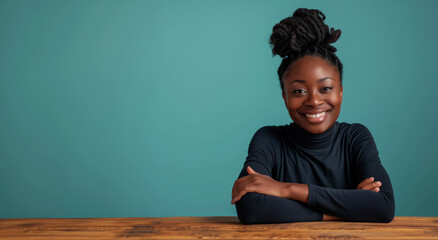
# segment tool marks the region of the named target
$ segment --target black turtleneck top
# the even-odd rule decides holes
[[[308,221],[322,221],[324,214],[334,215],[349,221],[376,222],[390,222],[394,216],[395,207],[392,186],[388,175],[381,163],[375,143],[371,134],[364,125],[343,123],[336,122],[332,127],[322,134],[311,134],[293,123],[283,126],[269,126],[263,127],[256,132],[249,145],[248,154],[239,178],[248,175],[245,168],[250,165],[256,172],[267,175],[278,181],[308,184],[309,188],[308,204],[293,200],[252,192],[245,194],[236,204],[237,215],[243,224],[262,223],[274,223]],[[379,192],[356,189],[357,185],[368,177],[374,177],[376,181],[381,181],[382,185]]]

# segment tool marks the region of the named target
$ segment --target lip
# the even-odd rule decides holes
[[[328,112],[332,110],[330,109],[323,109],[319,110],[305,111],[299,112],[301,114],[316,114],[324,112]]]
[[[318,124],[324,122],[331,113],[331,110],[321,110],[317,111],[313,110],[314,111],[308,111],[300,113],[300,114],[304,120],[305,119],[308,122],[312,124]],[[320,117],[310,118],[305,115],[308,114],[318,114],[320,113],[325,113],[324,115]]]

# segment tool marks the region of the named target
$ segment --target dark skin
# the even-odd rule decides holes
[[[340,80],[340,75],[337,69],[322,58],[315,56],[305,56],[293,63],[283,77],[284,91],[282,94],[285,104],[291,118],[298,126],[311,133],[318,134],[324,132],[333,126],[339,116],[342,99],[343,87]],[[309,190],[307,184],[280,182],[268,176],[255,172],[249,165],[247,168],[248,175],[235,181],[232,191],[232,204],[238,201],[244,195],[249,192],[254,192],[299,201],[304,203],[308,203]],[[357,189],[379,192],[381,185],[381,181],[374,181],[374,177],[369,177],[358,184]],[[339,217],[323,214],[323,220],[341,220]]]

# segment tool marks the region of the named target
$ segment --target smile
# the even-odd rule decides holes
[[[307,118],[319,118],[325,116],[325,114],[329,111],[324,111],[326,112],[323,112],[315,114],[305,114]]]
[[[307,120],[312,123],[318,123],[323,122],[329,113],[331,111],[324,111],[319,113],[315,113],[309,114],[311,113],[306,113],[304,114]]]

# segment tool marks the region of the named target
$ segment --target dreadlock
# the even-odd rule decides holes
[[[283,79],[289,70],[289,66],[296,61],[301,58],[308,55],[314,56],[318,56],[327,61],[333,66],[337,67],[340,75],[341,85],[342,83],[342,72],[343,66],[339,59],[334,53],[338,50],[330,44],[336,42],[341,33],[341,30],[330,29],[324,22],[325,16],[322,12],[316,9],[310,9],[300,8],[295,11],[292,17],[285,18],[273,27],[273,31],[269,42],[272,48],[273,56],[278,55],[283,58],[282,62],[278,69],[278,74],[282,91],[284,92]]]

